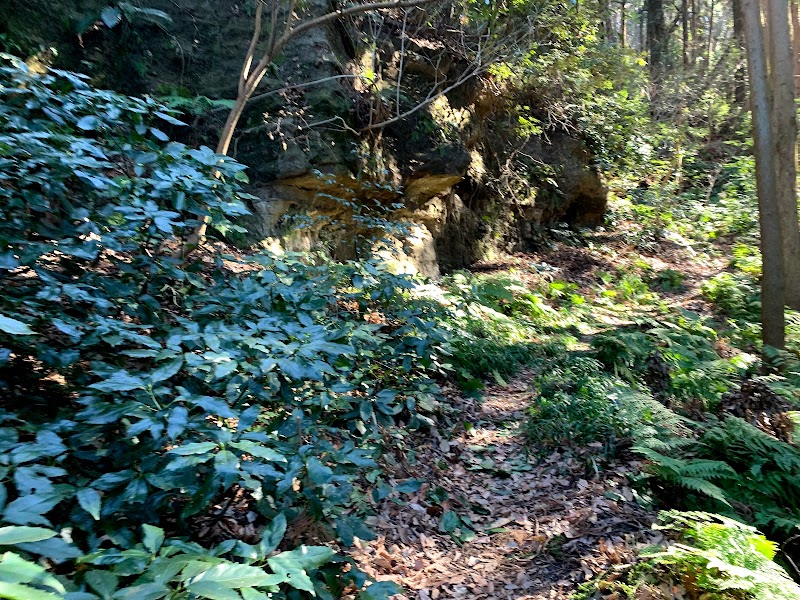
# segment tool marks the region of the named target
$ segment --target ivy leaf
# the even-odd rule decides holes
[[[80,506],[93,517],[94,520],[99,520],[101,507],[101,497],[98,491],[92,488],[84,488],[77,493],[77,498]]]

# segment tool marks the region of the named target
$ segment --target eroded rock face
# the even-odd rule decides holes
[[[372,241],[380,231],[369,227],[382,220],[409,223],[388,237],[397,268],[435,276],[442,270],[464,267],[492,253],[527,249],[540,239],[539,228],[562,220],[576,226],[593,226],[601,223],[606,206],[607,189],[583,141],[556,131],[522,140],[504,97],[487,79],[472,79],[408,117],[371,134],[355,134],[368,123],[390,116],[400,98],[391,87],[402,71],[402,95],[405,109],[459,78],[469,65],[436,36],[407,38],[401,43],[400,29],[391,23],[380,25],[374,54],[362,44],[369,21],[348,20],[314,28],[292,42],[270,71],[243,116],[231,151],[248,169],[254,195],[247,242],[275,249],[304,250],[323,247],[337,258],[346,259],[373,251],[389,255]],[[142,90],[160,94],[177,93],[215,98],[234,98],[239,70],[252,31],[253,17],[246,4],[224,0],[151,0],[149,5],[169,13],[174,24],[168,33],[152,27],[135,34],[146,37],[150,56],[132,56],[148,67],[141,78]],[[108,31],[84,39],[85,47],[70,49],[75,63],[102,55],[116,42]],[[214,145],[225,111],[207,114],[186,141]],[[331,11],[331,0],[306,0],[302,9],[311,17]],[[126,82],[114,82],[110,69],[102,84],[124,90]],[[357,77],[371,70],[380,77],[370,83]],[[43,41],[58,46],[51,33],[41,34]],[[78,10],[79,0],[58,0]],[[322,79],[321,83],[308,87],[290,87]],[[33,5],[46,9],[44,1],[36,0]]]

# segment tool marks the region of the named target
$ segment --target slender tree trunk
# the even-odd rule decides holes
[[[733,10],[733,31],[734,43],[741,51],[743,55],[745,51],[745,44],[742,19],[741,4],[741,0],[732,0]],[[746,67],[743,65],[736,69],[734,76],[734,102],[739,106],[743,106],[746,100]]]
[[[663,0],[646,0],[647,22],[647,39],[650,61],[650,67],[651,79],[655,82],[659,81],[664,67],[666,37],[666,27],[663,4]]]
[[[709,16],[708,35],[706,53],[706,61],[705,68],[708,72],[711,68],[711,61],[713,49],[713,42],[714,38],[713,33],[715,4],[714,0],[710,0]]]
[[[795,96],[800,98],[800,2],[793,0],[790,5],[791,10],[793,41],[793,46],[795,65]]]
[[[780,217],[776,188],[770,113],[771,101],[765,49],[758,0],[742,0],[741,7],[747,51],[751,110],[752,115],[757,187],[763,264],[761,283],[762,299],[761,308],[762,336],[764,344],[781,349],[785,348],[785,332],[783,262]]]
[[[796,157],[797,129],[794,84],[795,65],[790,34],[788,4],[786,0],[767,0],[768,6],[769,28],[771,32],[769,55],[771,86],[773,94],[773,139],[777,190],[782,231],[784,269],[785,277],[785,303],[793,308],[800,308],[800,224],[798,217],[796,178]]]
[[[645,10],[643,6],[639,11],[639,21],[638,25],[639,41],[639,51],[644,52],[647,47],[647,43],[645,29],[644,25],[645,23]]]
[[[684,67],[689,67],[689,39],[688,0],[682,0],[681,9],[682,40],[682,58]]]
[[[690,62],[693,67],[696,63],[697,34],[698,26],[698,20],[697,16],[698,12],[697,7],[697,3],[701,0],[691,0],[691,22],[690,20],[691,38]]]
[[[612,41],[614,37],[611,5],[610,0],[601,0],[600,7],[602,20],[603,36],[606,41]]]
[[[620,43],[622,48],[626,48],[627,28],[626,0],[620,0]]]

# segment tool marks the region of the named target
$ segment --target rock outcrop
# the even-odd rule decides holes
[[[435,276],[442,270],[464,267],[493,253],[522,250],[541,240],[540,228],[561,221],[577,226],[594,226],[602,222],[608,191],[587,147],[579,138],[562,131],[548,131],[547,135],[521,134],[503,92],[495,89],[489,76],[479,74],[405,118],[365,134],[364,127],[420,104],[434,90],[447,88],[470,69],[469,60],[433,34],[406,35],[391,19],[379,22],[367,18],[313,28],[290,44],[262,83],[264,91],[250,102],[231,149],[236,158],[247,165],[254,196],[246,243],[293,250],[325,249],[341,260],[373,252],[392,254],[397,268]],[[92,57],[95,79],[128,92],[132,80],[115,84],[110,63],[119,53],[136,68],[140,90],[164,96],[234,98],[237,78],[253,24],[249,4],[215,0],[153,0],[147,4],[172,16],[172,26],[128,25],[126,36],[94,26],[81,37],[79,48],[71,38],[44,41],[69,46],[71,60]],[[220,107],[196,114],[192,130],[171,132],[192,142],[212,144],[226,111]],[[308,0],[303,6],[310,16],[331,10],[330,0]],[[107,60],[98,54],[116,43],[118,47]],[[61,0],[75,15],[79,0]],[[363,43],[367,29],[372,32],[371,49]],[[36,10],[43,0],[34,0],[25,10]],[[401,92],[393,86],[402,73]],[[41,36],[58,37],[48,28]]]

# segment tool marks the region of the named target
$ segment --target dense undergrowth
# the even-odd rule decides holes
[[[0,598],[231,599],[334,597],[386,598],[399,590],[391,583],[371,583],[335,549],[374,535],[362,521],[370,502],[393,493],[381,465],[403,450],[409,429],[431,426],[442,411],[438,385],[448,376],[473,393],[489,380],[501,385],[525,366],[533,372],[534,399],[526,429],[532,453],[573,452],[597,470],[611,457],[630,454],[642,460],[645,472],[631,475],[637,500],[649,506],[703,512],[663,513],[670,542],[643,554],[637,564],[587,587],[586,598],[610,591],[633,598],[638,587],[673,578],[715,598],[799,597],[781,566],[798,553],[790,543],[781,554],[748,524],[780,542],[791,541],[800,522],[800,451],[794,441],[794,410],[800,400],[800,315],[789,313],[788,351],[760,359],[758,278],[760,273],[752,160],[735,144],[714,160],[688,154],[677,168],[670,160],[676,139],[699,146],[708,132],[665,129],[645,144],[646,102],[615,81],[595,103],[595,82],[577,77],[566,85],[581,103],[544,128],[579,122],[601,162],[613,163],[624,188],[607,218],[607,230],[618,226],[630,252],[620,264],[593,270],[591,284],[569,281],[550,265],[530,262],[504,274],[451,273],[432,289],[372,261],[333,263],[320,256],[207,253],[183,264],[170,255],[199,215],[209,214],[218,233],[236,232],[235,218],[245,214],[244,167],[229,158],[169,141],[176,115],[155,102],[92,89],[79,75],[56,71],[34,77],[20,62],[5,58],[0,74],[0,264],[5,292],[0,305]],[[676,244],[703,262],[731,256],[727,268],[701,284],[705,307],[690,310],[673,306],[688,277],[677,265],[655,269],[647,257]],[[574,71],[546,53],[525,68],[542,94],[551,72],[586,73],[585,57],[578,52]],[[564,242],[595,250],[608,236],[560,231]],[[642,146],[649,146],[645,164],[633,164]],[[636,72],[633,55],[627,53],[624,72]]]
[[[365,599],[383,598],[397,589],[387,582],[366,586],[365,577],[326,545],[302,545],[308,541],[372,537],[361,519],[365,493],[383,494],[378,460],[385,446],[401,446],[405,430],[430,423],[447,351],[444,332],[429,324],[425,308],[405,302],[413,282],[370,262],[342,264],[262,254],[247,257],[209,256],[184,264],[169,257],[169,246],[194,224],[186,214],[211,214],[218,231],[233,228],[228,218],[243,214],[242,166],[205,148],[195,150],[170,142],[159,127],[179,124],[158,104],[91,89],[81,77],[60,71],[33,77],[21,62],[7,59],[0,69],[0,177],[3,296],[0,302],[0,374],[3,400],[0,423],[0,596],[6,598],[217,598],[337,597],[347,589]]]

